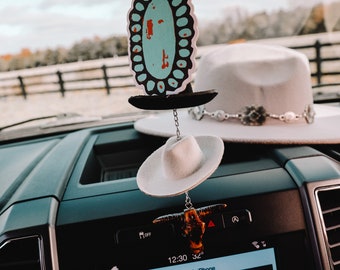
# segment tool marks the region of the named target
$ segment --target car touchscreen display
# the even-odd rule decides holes
[[[226,270],[224,269],[233,270],[241,270],[245,269],[250,270],[275,270],[277,269],[274,250],[272,247],[267,249],[260,250],[244,253],[222,257],[201,261],[197,261],[189,263],[178,265],[178,264],[170,266],[159,268],[153,270],[165,269],[188,270]]]

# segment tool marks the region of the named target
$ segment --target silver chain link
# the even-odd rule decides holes
[[[186,196],[185,201],[185,205],[186,209],[189,209],[193,207],[193,205],[190,197],[187,191],[185,194]]]
[[[174,109],[173,112],[174,120],[176,128],[176,132],[177,140],[178,142],[181,138],[181,134],[179,128],[179,122],[177,109]]]

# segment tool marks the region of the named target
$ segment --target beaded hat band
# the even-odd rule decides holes
[[[313,124],[315,116],[315,112],[312,105],[310,104],[305,107],[305,110],[299,114],[289,111],[282,114],[278,114],[268,113],[263,106],[257,106],[253,105],[244,107],[240,113],[233,114],[227,113],[222,110],[219,110],[212,112],[207,111],[204,106],[199,106],[189,109],[189,113],[194,120],[200,120],[204,118],[204,116],[208,116],[218,121],[222,122],[228,120],[235,119],[241,121],[242,125],[253,126],[260,126],[264,124],[267,118],[275,119],[286,123],[290,123],[298,120],[303,119],[309,124]]]

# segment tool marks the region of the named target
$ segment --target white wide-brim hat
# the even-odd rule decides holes
[[[136,178],[139,189],[149,195],[157,197],[164,197],[180,195],[192,189],[197,186],[209,177],[216,170],[220,163],[224,152],[224,143],[220,138],[213,136],[185,136],[179,140],[176,136],[168,139],[165,145],[159,148],[148,157],[139,169]]]
[[[212,89],[219,91],[217,97],[203,107],[196,107],[189,110],[179,110],[179,119],[181,134],[204,135],[212,135],[220,137],[225,141],[234,142],[280,144],[327,144],[340,143],[340,108],[335,106],[313,104],[313,95],[311,86],[310,67],[306,56],[294,50],[279,46],[246,43],[244,44],[223,45],[201,58],[195,80],[194,91],[202,91]],[[136,130],[144,133],[158,136],[169,137],[176,134],[176,129],[170,124],[173,119],[172,112],[165,112],[139,120],[135,124]]]

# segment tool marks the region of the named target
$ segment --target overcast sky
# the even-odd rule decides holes
[[[0,55],[8,53],[18,53],[23,48],[28,48],[32,51],[49,48],[54,49],[59,46],[68,47],[84,38],[93,38],[94,36],[107,37],[117,34],[126,34],[126,15],[132,2],[128,0],[0,0]],[[286,9],[299,2],[307,2],[310,4],[319,0],[191,0],[195,6],[195,13],[200,23],[209,20],[219,19],[226,10],[231,9],[240,3],[250,12],[258,11],[266,9],[269,10]]]

